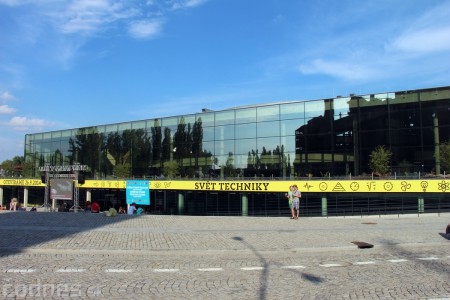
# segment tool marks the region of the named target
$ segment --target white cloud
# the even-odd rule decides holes
[[[137,39],[145,39],[152,38],[160,34],[160,33],[162,29],[162,21],[158,20],[150,20],[148,21],[139,21],[133,22],[130,24],[128,32],[129,32],[130,36]]]
[[[19,0],[0,0],[0,4],[6,5],[9,6],[17,6],[25,4],[31,1]]]
[[[15,110],[17,109],[12,108],[7,105],[0,105],[0,115],[3,114],[11,114],[17,111]]]
[[[176,10],[179,9],[190,8],[198,6],[203,4],[207,2],[209,0],[182,0],[180,1],[175,1],[172,6],[172,9]]]
[[[0,95],[0,99],[6,101],[14,100],[16,99],[10,92],[6,91],[1,94]]]
[[[30,130],[31,128],[34,130],[42,130],[42,128],[46,127],[51,125],[51,123],[41,119],[35,118],[29,118],[25,117],[15,116],[6,124],[11,127],[12,127],[16,130],[24,131],[26,130]]]
[[[298,66],[297,70],[303,74],[326,75],[342,80],[357,82],[373,82],[380,79],[387,80],[394,77],[408,77],[436,73],[445,74],[449,64],[441,63],[450,50],[450,24],[447,13],[450,9],[450,1],[442,5],[436,6],[424,12],[418,17],[407,19],[407,15],[401,22],[389,22],[381,23],[375,27],[371,26],[367,28],[351,30],[343,34],[336,34],[326,39],[318,40],[315,46],[287,59]]]
[[[393,41],[392,45],[392,49],[397,50],[408,52],[427,53],[446,51],[450,50],[450,26],[442,28],[430,28],[413,32],[410,32],[403,34]]]
[[[360,64],[352,62],[347,62],[344,60],[328,61],[321,59],[316,59],[309,63],[300,65],[299,70],[304,74],[316,74],[320,73],[329,75],[335,77],[341,78],[347,80],[364,80],[372,78],[376,75],[376,71],[366,64]]]
[[[128,19],[136,16],[140,13],[138,10],[130,6],[126,6],[121,3],[108,0],[98,0],[94,1],[90,0],[82,0],[80,1],[76,1],[65,7],[63,13],[60,13],[54,10],[51,14],[57,21],[57,28],[63,33],[68,34],[72,34],[76,33],[90,35],[104,29],[106,26],[122,19]]]

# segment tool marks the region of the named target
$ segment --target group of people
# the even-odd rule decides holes
[[[137,208],[135,203],[133,202],[128,208],[127,214],[130,215],[140,215],[144,213],[144,209],[141,207]]]
[[[141,207],[137,207],[135,203],[133,203],[127,208],[121,205],[116,213],[118,214],[139,215],[143,213],[144,213],[144,209]],[[88,212],[95,213],[99,213],[102,211],[98,202],[94,200],[95,201],[86,201],[85,207],[85,211]],[[113,208],[114,208],[111,202],[107,205],[109,210]]]
[[[289,203],[289,207],[291,211],[291,219],[295,219],[298,220],[300,212],[300,203],[301,193],[298,188],[298,186],[294,184],[289,187],[289,192],[285,194],[286,198],[287,198]]]

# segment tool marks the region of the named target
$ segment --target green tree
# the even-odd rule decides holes
[[[12,177],[10,176],[17,177],[23,176],[23,170],[25,161],[23,156],[14,156],[12,160],[6,160],[1,163],[0,168],[4,171],[2,172],[5,176]]]
[[[114,175],[119,178],[130,178],[131,176],[131,164],[129,163],[122,163],[124,164],[119,164],[115,166],[114,167]]]
[[[439,147],[440,160],[441,172],[443,172],[450,173],[450,141],[448,141],[448,142],[440,144]]]
[[[389,173],[390,171],[390,163],[392,155],[392,152],[388,149],[386,149],[384,145],[379,145],[371,152],[369,165],[372,171],[377,174],[380,175],[385,175]]]
[[[175,177],[178,174],[179,170],[179,166],[177,162],[178,161],[173,160],[172,161],[168,161],[164,162],[164,169],[163,167],[164,176],[171,178]]]

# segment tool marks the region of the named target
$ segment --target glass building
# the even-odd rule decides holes
[[[176,116],[32,134],[25,135],[25,160],[31,168],[32,177],[40,176],[39,167],[45,165],[70,165],[78,163],[89,166],[91,172],[85,175],[87,179],[128,178],[160,178],[169,175],[179,178],[277,178],[355,176],[371,173],[369,162],[371,152],[378,146],[383,145],[392,152],[391,171],[396,174],[423,173],[441,173],[449,170],[442,170],[436,156],[439,144],[450,141],[450,87],[442,87],[364,95],[353,95],[310,101],[294,101],[238,107],[219,111],[204,110],[198,113]]]
[[[301,214],[311,216],[414,213],[450,211],[450,181],[446,178],[448,162],[440,161],[440,146],[450,141],[450,86],[364,95],[339,96],[334,98],[306,101],[291,101],[238,107],[217,111],[205,109],[198,113],[25,135],[25,165],[30,177],[40,178],[39,168],[46,165],[58,166],[85,165],[89,167],[79,204],[91,199],[99,200],[104,207],[110,202],[119,206],[125,203],[125,189],[111,184],[114,180],[123,182],[127,179],[145,178],[152,182],[150,212],[168,214],[209,215],[263,215],[267,216],[290,215],[284,189],[295,182],[302,189]],[[226,191],[173,188],[178,185],[214,182],[218,185],[225,181],[240,185],[252,183],[267,185],[283,184],[282,189],[247,192],[243,190]],[[391,174],[386,182],[374,182],[369,164],[371,152],[380,145],[391,151]],[[4,188],[0,186],[2,196],[35,199],[44,199],[44,189],[38,186],[22,189],[10,186],[4,181]],[[371,192],[363,192],[357,188],[357,184]],[[398,186],[397,191],[391,190],[394,185]],[[423,181],[426,175],[431,181]],[[410,187],[420,185],[413,191]]]

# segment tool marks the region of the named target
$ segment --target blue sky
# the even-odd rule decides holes
[[[450,85],[450,0],[379,0],[375,1],[335,0],[312,1],[302,0],[70,0],[0,0],[0,161],[23,154],[24,134],[200,112],[203,107],[218,110],[236,106],[290,100],[303,100],[327,98],[351,93],[364,94]]]

